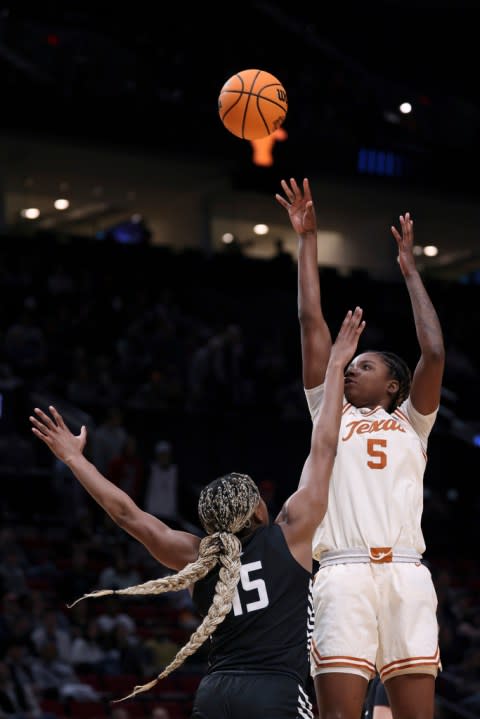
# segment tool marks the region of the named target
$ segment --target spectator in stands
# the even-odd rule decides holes
[[[224,402],[227,409],[236,408],[250,404],[252,397],[252,385],[247,376],[246,359],[247,353],[242,329],[239,324],[229,323],[222,335],[221,358],[221,371],[218,376],[218,382],[217,393],[221,392],[224,398]]]
[[[31,638],[36,649],[40,653],[43,647],[47,645],[55,647],[55,655],[59,661],[69,663],[71,655],[71,639],[69,633],[59,625],[56,609],[47,608],[42,618],[40,625],[35,628],[32,633]]]
[[[96,574],[91,568],[89,564],[87,552],[83,546],[73,546],[72,551],[71,560],[59,575],[57,583],[57,589],[59,597],[66,602],[71,602],[76,597],[88,590],[93,584],[96,578]]]
[[[14,594],[3,588],[2,597],[2,603],[0,615],[0,649],[7,644],[9,639],[14,636],[15,630],[19,623],[24,621],[27,617],[24,607],[21,604],[21,598]],[[30,631],[31,634],[31,626]]]
[[[110,634],[104,646],[108,649],[106,661],[108,668],[108,672],[112,674],[129,674],[144,677],[149,665],[150,654],[148,648],[144,645],[144,640],[135,633],[130,631],[128,627],[124,624],[118,624]]]
[[[49,291],[52,296],[61,298],[63,296],[73,293],[74,289],[74,283],[71,275],[62,264],[58,264],[51,272],[48,276],[47,281],[47,286]]]
[[[189,369],[190,401],[192,410],[196,411],[214,408],[220,410],[225,409],[230,410],[243,404],[247,404],[251,397],[251,388],[246,376],[246,352],[242,329],[238,324],[229,324],[225,328],[209,337],[206,343],[199,347],[195,352],[192,358]]]
[[[108,564],[101,572],[99,577],[98,584],[99,588],[107,588],[120,589],[130,586],[139,582],[141,578],[139,572],[128,564],[126,548],[121,545],[115,549],[113,563]]]
[[[66,397],[72,404],[77,405],[83,409],[88,409],[97,404],[97,394],[98,386],[91,370],[86,361],[76,367],[73,375],[67,384],[66,393]]]
[[[82,602],[72,607],[68,615],[71,623],[71,630],[72,638],[80,634],[86,634],[90,619],[90,614],[88,608],[82,608]],[[70,595],[66,603],[73,601]]]
[[[108,411],[104,422],[92,432],[92,460],[102,473],[107,474],[111,462],[113,458],[119,455],[127,439],[128,435],[123,423],[123,413],[117,407],[111,407]]]
[[[10,547],[2,558],[2,563],[0,566],[0,588],[2,592],[8,591],[18,595],[22,595],[28,593],[28,585],[25,571],[22,565],[22,558],[14,547]]]
[[[279,387],[274,396],[275,405],[281,419],[286,421],[295,420],[295,421],[303,419],[305,415],[305,395],[303,385],[299,378],[296,378]]]
[[[13,663],[0,660],[0,717],[8,717],[11,719],[28,719],[29,717],[36,718],[43,715],[32,684],[24,674]]]
[[[162,411],[171,410],[182,406],[183,400],[183,389],[182,384],[178,375],[177,368],[173,365],[162,364],[150,370],[146,381],[137,388],[132,394],[128,402],[128,406],[136,409],[155,411]]]
[[[152,707],[149,717],[149,719],[170,719],[170,713],[167,708],[156,705]]]
[[[474,646],[467,651],[459,664],[451,668],[448,674],[449,679],[452,681],[456,689],[458,698],[457,702],[459,706],[477,713],[480,709],[480,646]]]
[[[282,333],[273,333],[262,338],[260,345],[255,353],[254,367],[256,380],[256,390],[255,388],[256,401],[261,403],[262,405],[269,406],[275,394],[283,389],[288,378],[287,372],[288,368],[287,358],[284,345],[285,339]],[[302,397],[304,409],[304,394]]]
[[[475,646],[480,647],[480,607],[477,603],[468,611],[457,627],[457,635],[465,640],[469,646]]]
[[[71,663],[74,668],[79,674],[91,673],[102,674],[102,664],[105,658],[105,652],[101,644],[101,640],[97,619],[91,618],[88,622],[85,634],[78,633],[78,635],[73,638],[71,648]]]
[[[35,458],[32,446],[28,440],[17,431],[11,431],[0,436],[0,464],[3,470],[18,473],[25,473],[31,470],[35,467]]]
[[[0,531],[0,562],[3,562],[6,555],[14,552],[17,556],[20,564],[25,570],[29,564],[27,554],[23,548],[14,529],[10,527],[3,527]]]
[[[173,660],[181,647],[169,637],[164,628],[154,626],[151,630],[151,636],[145,639],[145,647],[148,652],[149,674],[157,674]]]
[[[35,625],[35,619],[31,612],[31,604],[30,600],[32,595],[30,593],[19,596],[15,601],[17,609],[13,617],[5,614],[3,618],[8,617],[8,629],[5,637],[9,643],[16,643],[24,645],[33,650],[33,643],[31,639],[32,631]],[[0,624],[0,648],[2,645],[1,637],[2,629]]]
[[[122,611],[118,598],[119,597],[107,597],[102,606],[103,610],[98,615],[97,619],[99,628],[101,632],[106,634],[115,632],[116,628],[119,626],[123,626],[129,634],[135,634],[136,630],[136,626],[134,621],[126,612]]]
[[[120,453],[112,458],[108,471],[108,476],[110,480],[129,495],[136,503],[140,500],[143,489],[144,477],[144,462],[141,456],[138,452],[137,440],[135,436],[130,434],[126,439],[121,449]]]
[[[26,306],[18,320],[13,322],[7,329],[5,336],[5,346],[7,357],[11,362],[14,369],[22,374],[22,376],[34,377],[45,370],[48,356],[45,335],[34,314],[33,309]]]
[[[89,687],[84,691],[83,686],[70,663],[59,658],[55,641],[47,640],[41,646],[38,651],[38,656],[33,659],[31,663],[31,670],[34,681],[38,689],[41,698],[52,699],[57,699],[68,696],[77,697],[85,696],[90,694],[89,698],[96,698],[88,691]],[[78,685],[78,693],[76,690]]]
[[[178,522],[178,465],[173,461],[172,444],[166,440],[161,440],[155,445],[154,456],[146,482],[144,506],[146,512],[169,522]]]

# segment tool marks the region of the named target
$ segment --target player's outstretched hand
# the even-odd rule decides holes
[[[32,432],[47,445],[54,455],[60,460],[66,463],[75,456],[83,453],[87,438],[87,430],[85,426],[82,427],[79,435],[74,435],[65,424],[63,419],[59,412],[51,405],[49,409],[51,417],[38,408],[34,410],[36,416],[30,416],[29,418],[32,425]]]
[[[291,178],[289,183],[281,179],[281,185],[287,199],[281,195],[277,193],[275,197],[279,204],[287,210],[294,231],[299,235],[303,235],[308,233],[317,232],[315,211],[308,179],[303,179],[303,191],[299,187],[295,179]]]
[[[409,212],[399,216],[401,229],[401,233],[392,225],[391,231],[397,243],[398,249],[398,261],[403,275],[406,276],[416,268],[415,262],[415,258],[413,253],[414,239],[413,220]]]
[[[356,351],[359,339],[367,323],[362,319],[363,311],[360,307],[356,307],[354,311],[349,310],[344,319],[331,350],[331,357],[340,361],[345,367]]]

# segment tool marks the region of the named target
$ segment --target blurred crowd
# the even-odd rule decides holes
[[[48,236],[0,250],[0,476],[2,480],[0,552],[0,717],[82,716],[76,705],[90,705],[90,715],[141,716],[164,719],[188,716],[192,694],[204,669],[205,653],[201,651],[180,670],[158,685],[157,695],[116,707],[108,702],[159,673],[200,621],[186,592],[141,599],[112,598],[85,599],[69,610],[66,606],[93,588],[120,588],[156,577],[167,571],[113,525],[69,474],[30,433],[28,419],[34,406],[57,405],[72,428],[88,425],[87,454],[99,469],[147,511],[175,526],[195,531],[198,490],[217,473],[244,468],[256,478],[273,517],[298,477],[309,437],[309,419],[301,380],[295,261],[290,257],[256,260],[232,253],[206,255],[189,249],[181,254],[161,247],[127,247],[78,238],[63,242]],[[442,408],[431,440],[425,486],[424,531],[428,547],[426,557],[437,585],[443,671],[437,684],[446,700],[480,711],[480,616],[478,566],[475,557],[479,500],[470,478],[479,452],[465,428],[480,427],[476,414],[480,395],[478,379],[479,351],[472,343],[480,318],[465,309],[478,305],[478,286],[430,281],[429,289],[444,326],[447,360]],[[414,365],[418,352],[407,294],[402,283],[381,283],[358,271],[345,278],[331,269],[321,269],[323,304],[330,325],[335,331],[347,309],[361,303],[367,322],[362,348],[391,349]]]

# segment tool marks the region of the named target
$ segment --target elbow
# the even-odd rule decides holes
[[[444,365],[445,361],[445,350],[443,342],[439,340],[439,342],[433,344],[427,349],[422,352],[425,361],[426,361],[431,365]]]
[[[298,319],[301,324],[303,324],[308,321],[309,316],[310,318],[311,312],[307,311],[299,302],[298,309]]]
[[[445,359],[446,355],[445,348],[443,342],[440,342],[436,348],[434,353],[435,355],[435,360],[440,363],[445,363]]]
[[[319,325],[321,320],[320,312],[318,308],[306,308],[302,306],[299,306],[298,311],[298,319],[302,328],[307,329],[313,329]]]
[[[338,443],[338,433],[336,432],[330,434],[326,433],[322,436],[320,445],[318,450],[322,457],[324,462],[332,463],[332,469],[337,451]]]
[[[135,506],[131,499],[126,501],[119,501],[113,502],[110,506],[106,506],[105,510],[110,517],[120,528],[124,529],[131,524],[134,514],[133,510]]]

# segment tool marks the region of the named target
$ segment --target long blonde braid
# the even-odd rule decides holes
[[[258,489],[249,476],[236,473],[231,473],[216,480],[203,489],[200,495],[198,509],[200,519],[207,534],[200,542],[198,558],[176,574],[157,580],[152,580],[139,585],[118,590],[99,590],[85,595],[70,606],[87,597],[96,597],[112,594],[127,594],[131,595],[156,594],[171,590],[178,590],[190,586],[207,575],[217,563],[221,564],[212,604],[202,622],[192,634],[188,642],[177,654],[170,664],[155,679],[144,685],[136,685],[131,693],[116,702],[131,698],[154,687],[160,679],[164,678],[180,665],[202,645],[224,619],[231,609],[235,590],[239,580],[241,565],[240,558],[242,545],[236,534],[250,525],[250,519],[258,504],[260,497]]]
[[[109,595],[145,595],[158,594],[169,591],[177,591],[188,587],[208,574],[218,562],[219,548],[215,542],[209,541],[214,537],[208,536],[201,540],[197,561],[187,564],[180,572],[159,579],[151,580],[141,584],[116,590],[108,589],[98,590],[85,594],[66,607],[71,608],[84,599]]]
[[[137,685],[131,693],[116,702],[131,698],[154,687],[160,679],[164,678],[179,666],[201,646],[215,630],[218,625],[222,622],[231,609],[234,594],[239,578],[241,565],[240,560],[241,542],[235,535],[227,533],[217,533],[204,539],[203,541],[211,539],[220,540],[221,547],[218,558],[222,565],[219,571],[219,576],[215,589],[215,593],[209,610],[202,622],[192,634],[188,642],[176,655],[172,661],[155,679],[144,685]]]

